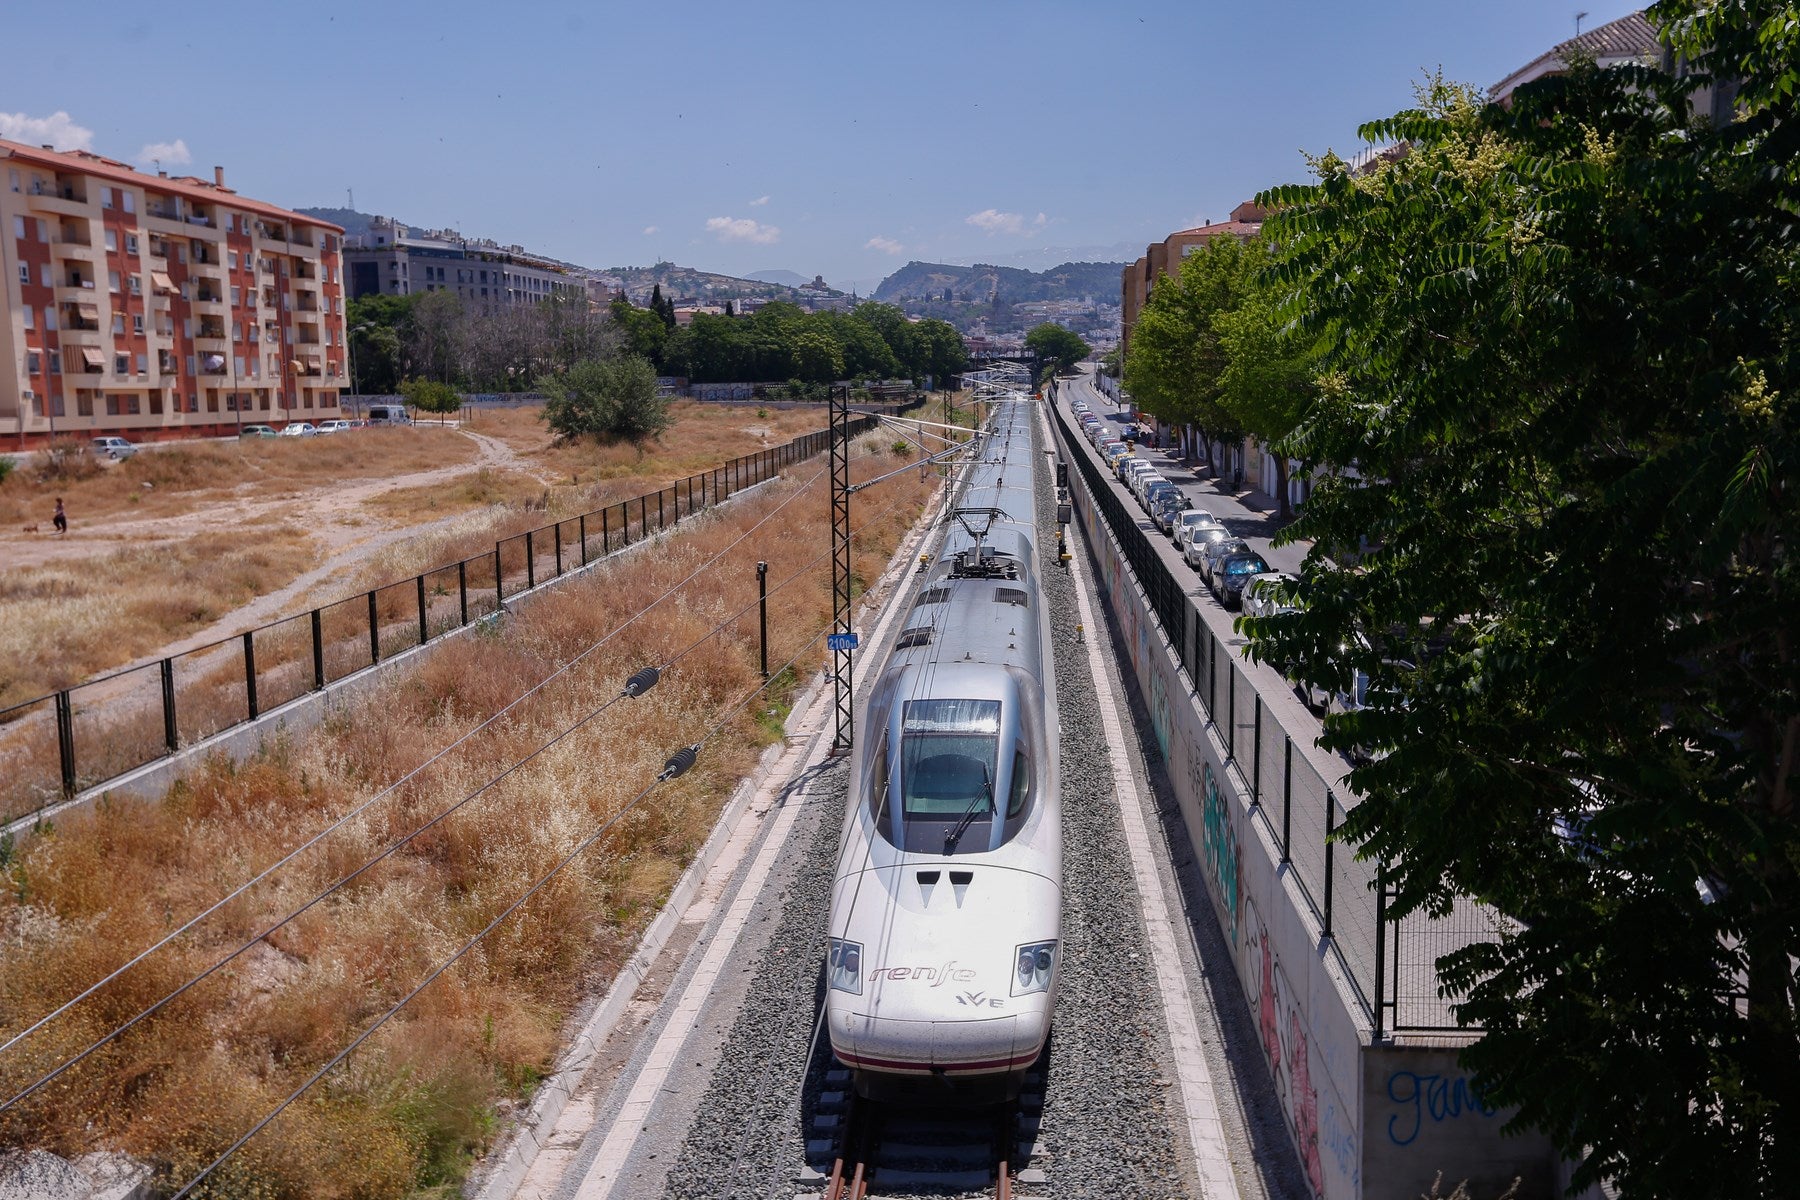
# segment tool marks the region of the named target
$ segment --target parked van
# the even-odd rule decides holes
[[[403,404],[370,404],[367,410],[367,419],[371,425],[400,425],[413,423]]]

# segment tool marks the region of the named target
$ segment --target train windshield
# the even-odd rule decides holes
[[[901,814],[906,848],[948,853],[966,839],[970,846],[986,846],[996,809],[995,794],[1001,703],[994,700],[933,699],[908,701],[904,709],[900,759]]]

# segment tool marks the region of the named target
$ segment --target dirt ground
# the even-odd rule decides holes
[[[641,452],[632,447],[555,443],[536,408],[482,411],[465,427],[421,425],[409,430],[360,430],[295,445],[212,443],[151,449],[79,479],[39,480],[24,468],[0,486],[0,634],[0,651],[15,664],[0,680],[0,707],[112,669],[190,649],[337,597],[386,566],[410,560],[408,544],[424,551],[439,532],[483,514],[498,520],[531,509],[555,511],[597,493],[637,493],[824,426],[823,409],[758,410],[681,402],[672,407],[675,427]],[[157,591],[172,586],[164,572],[132,570],[130,563],[165,555],[178,579],[205,540],[236,532],[253,544],[256,530],[278,526],[290,541],[286,552],[230,574],[226,602],[137,604],[132,580]],[[64,496],[71,523],[67,537],[55,536],[49,518],[56,494]]]

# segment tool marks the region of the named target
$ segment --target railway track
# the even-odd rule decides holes
[[[796,1200],[885,1200],[898,1197],[987,1195],[1000,1200],[1029,1200],[1029,1185],[1048,1182],[1042,1166],[1025,1165],[1042,1158],[1039,1123],[1043,1102],[1043,1078],[1038,1068],[1028,1074],[1018,1101],[984,1108],[918,1107],[861,1100],[848,1088],[848,1073],[833,1069],[814,1113],[814,1132],[832,1135],[809,1142],[809,1151],[830,1148],[831,1170],[817,1180],[816,1190],[801,1191]]]

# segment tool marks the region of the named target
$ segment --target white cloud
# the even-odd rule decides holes
[[[657,234],[660,230],[659,226],[653,225],[647,225],[642,231],[643,236],[648,236]]]
[[[177,139],[173,142],[147,143],[140,151],[135,161],[141,164],[154,161],[159,162],[165,167],[172,165],[184,165],[192,162],[192,157],[184,139]]]
[[[75,123],[67,112],[60,110],[46,117],[32,117],[24,113],[12,113],[0,112],[0,137],[36,146],[49,144],[60,150],[86,150],[92,148],[93,131]]]
[[[896,240],[883,236],[874,236],[865,243],[865,249],[872,249],[891,255],[898,255],[904,252],[905,247]]]
[[[723,242],[735,241],[766,245],[773,244],[779,241],[781,231],[775,226],[761,224],[749,218],[715,217],[707,220],[705,228]]]
[[[766,194],[749,202],[750,206],[754,207],[767,205],[771,201],[771,196]]]
[[[1016,235],[1043,229],[1049,222],[1049,218],[1042,211],[1029,220],[1022,214],[1005,212],[990,208],[966,217],[965,222],[982,230],[990,236],[997,233]]]

